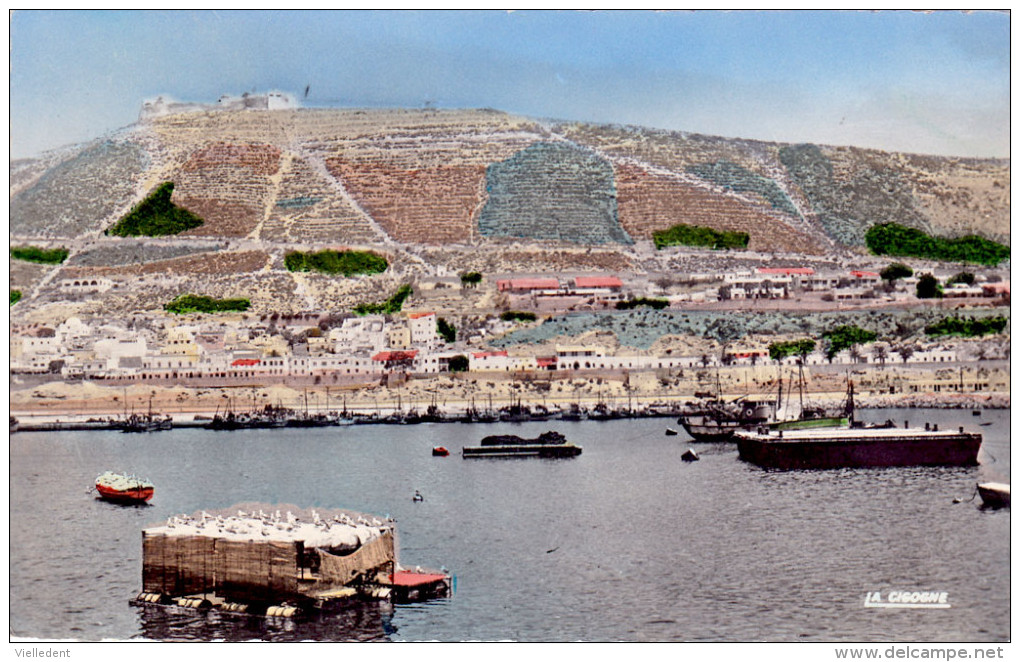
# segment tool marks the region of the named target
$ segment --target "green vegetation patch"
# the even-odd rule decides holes
[[[22,292],[19,290],[10,290],[10,306],[12,306],[18,302],[22,297]]]
[[[106,230],[106,234],[124,237],[133,236],[158,236],[175,235],[190,229],[203,225],[204,221],[197,215],[172,203],[171,198],[174,187],[173,182],[164,182],[117,223]]]
[[[250,307],[250,300],[245,298],[219,299],[200,295],[182,294],[163,307],[166,311],[176,314],[184,314],[196,312],[204,313],[237,312],[247,311]]]
[[[385,258],[377,254],[366,251],[348,251],[323,250],[316,252],[310,252],[306,253],[298,251],[289,252],[285,255],[284,262],[287,269],[293,272],[301,272],[314,271],[333,275],[340,274],[346,277],[365,274],[370,275],[385,272],[389,265]]]
[[[660,250],[666,247],[680,245],[711,248],[717,250],[734,248],[735,249],[746,249],[749,241],[749,233],[733,231],[718,231],[707,227],[679,224],[665,230],[653,232],[653,240],[656,248]]]
[[[70,252],[65,248],[44,249],[32,246],[23,246],[19,247],[11,247],[10,254],[12,258],[24,261],[46,264],[62,264],[67,258]]]
[[[481,283],[483,276],[480,272],[472,271],[474,272],[465,272],[460,274],[460,279],[463,286],[474,287]]]
[[[1008,322],[1007,318],[1003,316],[987,317],[978,319],[971,317],[960,317],[955,316],[946,318],[925,327],[925,333],[932,336],[947,336],[976,337],[1003,332]]]
[[[890,283],[896,280],[909,277],[913,275],[913,270],[908,266],[901,263],[892,263],[885,268],[881,270],[880,275],[882,279],[890,282]]]
[[[1008,246],[973,235],[969,235],[954,239],[946,239],[932,236],[922,231],[894,223],[885,223],[872,226],[865,235],[866,244],[873,254],[923,258],[944,261],[974,263],[993,266],[1009,258],[1010,250]]]
[[[456,340],[456,327],[452,324],[446,321],[445,318],[441,317],[437,319],[437,332],[444,340],[448,344],[453,344]]]
[[[509,321],[532,322],[536,320],[536,316],[535,313],[524,311],[507,311],[500,314],[500,319],[504,321]]]
[[[621,310],[629,310],[641,307],[647,307],[658,310],[664,309],[670,305],[668,299],[662,299],[641,297],[625,301],[618,301],[616,304],[616,309]]]
[[[394,314],[401,311],[403,305],[406,300],[413,292],[412,287],[408,284],[404,284],[388,299],[384,302],[378,303],[364,303],[356,305],[353,309],[354,313],[360,316],[372,314]]]
[[[942,298],[944,295],[943,290],[937,279],[931,274],[924,274],[919,277],[916,288],[916,295],[919,299]]]
[[[815,350],[816,342],[811,339],[806,338],[801,340],[776,342],[769,345],[769,352],[771,360],[780,361],[790,356],[796,356],[805,357]]]
[[[851,325],[843,325],[822,334],[828,342],[826,350],[826,354],[827,358],[832,359],[840,352],[854,346],[873,342],[878,338],[877,333],[863,329],[859,327]]]

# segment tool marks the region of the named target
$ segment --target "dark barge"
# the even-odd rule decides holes
[[[521,438],[515,435],[494,435],[483,438],[480,446],[462,448],[462,457],[467,458],[490,457],[531,457],[552,458],[573,457],[581,454],[582,448],[568,442],[562,434],[554,431],[548,431],[532,439]]]
[[[763,427],[753,431],[740,431],[735,434],[740,459],[769,469],[827,469],[853,467],[936,466],[975,466],[982,439],[981,434],[965,432],[961,426],[958,431],[911,428],[860,428],[775,431]]]

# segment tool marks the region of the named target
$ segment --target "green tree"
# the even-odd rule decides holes
[[[827,341],[826,356],[830,361],[840,352],[855,346],[873,342],[877,339],[877,333],[851,325],[843,325],[822,334],[823,338]]]
[[[916,296],[921,299],[942,298],[943,294],[942,288],[937,279],[931,274],[922,274],[918,280],[916,288]]]
[[[10,306],[15,305],[22,297],[22,292],[19,290],[10,290]]]
[[[463,286],[470,287],[476,287],[481,282],[483,277],[480,272],[473,271],[471,272],[462,272],[460,275],[460,279]]]
[[[449,363],[449,368],[450,372],[466,372],[469,368],[469,359],[463,355],[457,355],[450,358]]]
[[[892,263],[880,271],[880,277],[884,280],[891,283],[896,280],[909,277],[913,275],[913,270],[907,265],[900,263]]]
[[[950,286],[959,283],[963,283],[967,285],[972,285],[975,281],[975,275],[970,272],[963,271],[956,274],[949,278],[946,284]]]
[[[771,360],[780,361],[790,356],[798,356],[802,362],[816,347],[816,341],[807,338],[802,340],[776,342],[769,345],[769,353]]]
[[[453,344],[456,340],[456,330],[455,326],[447,322],[444,318],[441,317],[437,319],[437,332],[444,340],[448,344]]]

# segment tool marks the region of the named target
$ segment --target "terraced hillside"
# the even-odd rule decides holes
[[[492,110],[302,109],[297,110],[199,112],[158,117],[124,129],[98,141],[11,163],[10,233],[17,242],[67,246],[72,254],[64,265],[13,269],[12,285],[26,292],[15,313],[62,301],[59,285],[67,274],[108,277],[116,281],[171,291],[181,287],[212,296],[251,296],[256,314],[279,307],[334,307],[341,301],[369,300],[409,278],[475,269],[488,273],[563,271],[671,271],[688,265],[739,262],[860,259],[863,235],[871,225],[892,221],[948,237],[972,232],[1009,244],[1009,161],[945,158],[816,145],[785,145],[630,127],[537,121]],[[125,239],[101,234],[157,186],[173,181],[173,202],[203,218],[205,224],[174,237]],[[387,276],[345,280],[287,272],[282,263],[285,251],[348,246],[385,251],[392,267]],[[679,223],[748,232],[749,250],[721,254],[704,249],[653,250],[650,234]],[[159,296],[127,296],[125,287],[94,295],[89,306],[123,310],[152,304]]]

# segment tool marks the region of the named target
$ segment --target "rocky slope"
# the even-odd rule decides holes
[[[408,279],[478,270],[487,274],[554,271],[675,271],[719,264],[721,255],[707,251],[653,250],[651,233],[681,222],[749,233],[748,253],[727,253],[727,264],[846,262],[864,254],[863,233],[874,223],[894,221],[946,237],[970,233],[1009,243],[1009,161],[946,158],[817,145],[787,145],[618,126],[543,122],[490,110],[301,110],[196,112],[152,118],[95,142],[11,164],[11,243],[68,246],[72,256],[62,267],[12,267],[12,285],[27,295],[12,312],[23,314],[65,300],[82,313],[151,311],[182,290],[217,296],[251,296],[255,312],[341,307],[380,296]],[[173,237],[129,239],[104,236],[103,232],[161,182],[174,181],[174,202],[201,216],[206,224]],[[393,266],[385,275],[342,282],[324,275],[287,273],[282,258],[287,249],[366,247],[386,255]],[[69,295],[58,286],[65,279],[98,276],[131,285],[85,295]]]

